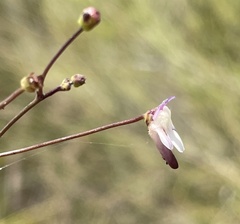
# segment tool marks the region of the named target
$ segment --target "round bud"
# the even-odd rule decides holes
[[[39,83],[38,76],[37,76],[33,73],[31,73],[27,76],[22,78],[20,82],[21,88],[28,92],[35,92],[38,88],[39,90]]]
[[[69,91],[71,88],[71,83],[69,78],[65,78],[62,82],[60,86],[62,91]]]
[[[101,18],[100,12],[93,7],[89,7],[85,9],[84,8],[83,12],[79,18],[78,22],[84,31],[90,31],[92,29],[100,22]]]
[[[78,87],[84,84],[85,84],[86,79],[83,75],[79,74],[74,74],[76,75],[73,75],[70,79],[74,87]]]

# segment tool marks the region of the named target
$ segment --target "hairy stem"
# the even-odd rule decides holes
[[[109,129],[117,127],[131,124],[139,121],[144,119],[144,117],[145,116],[141,115],[140,116],[130,119],[106,125],[96,128],[83,132],[75,134],[69,136],[63,137],[45,142],[27,147],[15,150],[8,151],[6,152],[0,153],[0,157],[4,157],[8,156],[22,153],[36,149],[59,143],[62,142],[89,135],[99,132]]]

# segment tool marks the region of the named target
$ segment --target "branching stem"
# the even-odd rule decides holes
[[[25,107],[14,117],[10,120],[7,124],[0,132],[0,137],[2,137],[5,132],[25,114],[40,102],[59,91],[61,91],[61,88],[59,87],[48,92],[49,93],[44,94],[43,91],[42,87],[37,91],[36,98],[32,101]],[[53,65],[56,61],[61,55],[68,46],[80,35],[83,31],[82,27],[81,27],[68,39],[54,56],[50,61],[44,70],[42,74],[42,75],[39,76],[39,80],[41,80],[41,86],[43,86],[45,78],[48,72]],[[0,103],[0,109],[2,109],[13,100],[22,93],[25,91],[21,89],[18,89],[10,95],[10,96]]]
[[[39,103],[45,99],[60,91],[61,91],[61,87],[59,86],[54,89],[50,91],[44,95],[40,98],[37,97],[32,101],[25,107],[14,117],[6,124],[0,132],[0,137],[2,137],[7,130],[11,128],[11,126],[15,123],[25,114],[31,109]]]

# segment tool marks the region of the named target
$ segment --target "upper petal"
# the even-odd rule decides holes
[[[155,120],[152,121],[152,124],[158,129],[162,129],[167,133],[169,129],[172,129],[171,112],[167,106],[165,106],[159,113]]]
[[[175,98],[175,96],[172,96],[168,98],[163,101],[157,108],[154,115],[153,114],[153,119],[154,121],[157,117],[160,111],[163,110],[163,109],[171,100]]]
[[[176,97],[174,96],[172,96],[168,98],[163,101],[159,106],[161,110],[172,100]]]

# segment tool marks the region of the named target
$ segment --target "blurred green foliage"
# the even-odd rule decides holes
[[[21,78],[33,71],[40,74],[48,62],[58,49],[77,30],[77,19],[83,8],[92,5],[99,9],[102,15],[102,21],[92,32],[82,34],[66,51],[50,71],[45,83],[45,89],[49,90],[60,84],[63,79],[77,73],[83,73],[87,79],[86,85],[72,91],[57,94],[38,105],[13,126],[1,139],[1,152],[22,147],[90,129],[105,124],[137,116],[156,106],[168,96],[175,95],[177,99],[168,104],[172,111],[173,121],[185,144],[186,150],[183,155],[175,152],[181,167],[175,171],[166,166],[147,133],[147,127],[143,122],[103,132],[90,136],[21,155],[0,159],[0,166],[15,163],[0,172],[0,224],[15,223],[19,224],[34,223],[95,223],[104,224],[151,223],[184,224],[189,223],[210,224],[240,223],[240,154],[239,125],[240,47],[239,43],[240,27],[240,2],[233,0],[226,1],[222,0],[197,1],[183,0],[143,1],[131,0],[98,1],[56,0],[1,0],[0,5],[0,95],[2,100],[18,87]],[[34,94],[25,94],[1,111],[1,127],[33,98]]]

